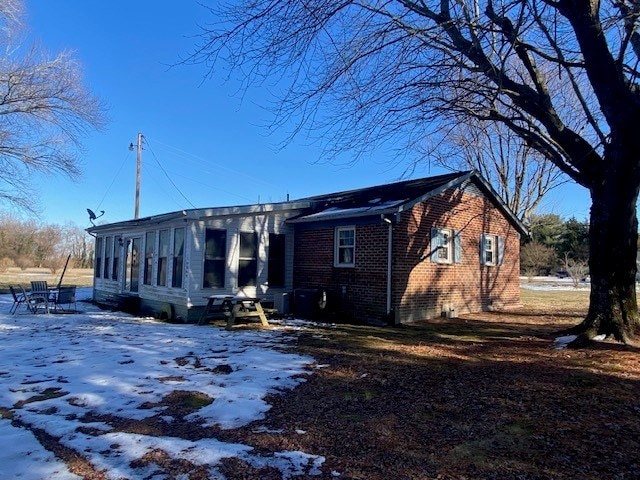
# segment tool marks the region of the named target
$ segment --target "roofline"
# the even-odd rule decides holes
[[[470,178],[474,175],[474,171],[468,171],[435,189],[431,190],[425,194],[409,201],[399,206],[398,211],[401,212],[410,209],[419,203],[421,203],[428,199],[438,195],[447,190],[461,184]]]
[[[101,231],[158,224],[180,219],[197,221],[213,217],[227,216],[249,214],[255,214],[303,209],[310,207],[310,202],[306,201],[292,201],[288,202],[221,207],[204,208],[184,210],[178,211],[141,218],[92,226],[86,229],[87,232],[92,233]]]
[[[316,202],[320,201],[328,196],[336,196],[349,194],[368,189],[374,186],[299,199],[292,201],[274,203],[221,207],[203,208],[177,211],[143,218],[92,226],[85,230],[90,233],[112,230],[126,229],[132,227],[143,227],[181,219],[197,221],[215,217],[238,215],[247,215],[292,210],[301,210],[309,208]],[[480,174],[477,170],[464,171],[446,183],[416,198],[408,200],[396,206],[373,212],[361,212],[350,214],[343,214],[327,215],[320,218],[309,218],[304,215],[298,218],[289,218],[286,223],[308,223],[341,219],[368,217],[402,212],[410,209],[416,205],[438,195],[447,190],[461,185],[467,181],[474,181],[495,204],[499,209],[511,222],[521,234],[528,236],[529,232],[524,224],[504,202],[500,196]]]
[[[516,215],[501,198],[501,197],[485,179],[481,176],[477,170],[472,172],[471,178],[475,179],[486,192],[491,196],[498,206],[501,211],[508,217],[521,234],[528,237],[530,233],[526,226]]]
[[[480,187],[495,203],[499,209],[512,223],[522,235],[529,236],[529,231],[525,225],[515,214],[502,199],[501,197],[485,179],[480,174],[476,169],[463,173],[463,174],[447,183],[429,192],[424,195],[404,204],[400,207],[400,211],[406,210],[451,188],[461,185],[468,180],[477,182]]]
[[[288,219],[287,218],[286,223],[290,224],[309,223],[316,222],[333,221],[343,219],[370,217],[398,213],[400,207],[396,206],[385,209],[373,211],[367,211],[359,212],[354,214],[342,213],[337,212],[333,215],[329,214],[324,215],[320,218],[313,218],[313,214],[296,218]]]
[[[399,213],[409,210],[416,205],[436,196],[450,189],[463,184],[467,181],[476,181],[479,186],[496,205],[501,212],[505,215],[522,235],[529,236],[528,229],[504,202],[499,195],[480,175],[476,169],[470,171],[462,172],[459,176],[454,178],[448,182],[420,196],[402,203],[398,206],[383,210],[379,210],[374,212],[360,212],[353,214],[343,214],[327,215],[320,218],[310,218],[306,216],[287,220],[287,223],[306,223],[326,221],[333,221],[341,219],[369,217],[388,214]],[[336,193],[336,195],[345,194],[358,191],[359,190],[353,190],[349,191]],[[309,201],[318,198],[323,198],[323,196],[308,197]]]

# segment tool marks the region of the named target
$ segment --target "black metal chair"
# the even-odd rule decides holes
[[[13,286],[9,286],[10,290],[13,297],[14,302],[10,310],[10,314],[15,314],[20,306],[27,301],[27,297],[23,290],[19,294]],[[30,308],[29,307],[28,302],[26,307]]]
[[[21,284],[20,287],[20,294],[24,299],[23,303],[26,305],[29,312],[33,313],[37,313],[38,309],[41,308],[43,309],[45,313],[48,313],[48,294],[44,294],[40,292],[27,292]]]
[[[54,302],[54,309],[57,310],[59,309],[64,312],[71,312],[76,311],[76,286],[59,286]],[[73,304],[73,309],[71,309],[71,304]],[[64,309],[63,305],[68,306]]]

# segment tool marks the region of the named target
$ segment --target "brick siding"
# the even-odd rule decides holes
[[[385,319],[398,322],[411,321],[440,316],[445,310],[453,310],[457,313],[475,312],[491,308],[502,308],[519,304],[519,236],[517,230],[491,202],[483,196],[466,193],[464,189],[452,189],[419,204],[400,215],[400,220],[393,228],[392,301],[393,318],[386,318],[386,306],[388,227],[379,218],[372,218],[372,224],[356,224],[355,268],[334,267],[334,239],[335,225],[297,229],[294,256],[294,288],[326,288],[330,293],[330,299],[338,303],[343,317],[361,321]],[[431,227],[451,228],[459,231],[462,244],[462,263],[442,264],[431,262],[430,254]],[[501,266],[482,266],[480,260],[480,238],[483,233],[504,237],[504,258]]]

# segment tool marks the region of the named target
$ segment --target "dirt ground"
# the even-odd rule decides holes
[[[327,457],[325,466],[345,479],[640,479],[640,350],[607,341],[585,350],[557,350],[554,346],[555,333],[580,321],[588,302],[587,292],[523,292],[524,308],[515,312],[470,315],[457,319],[399,327],[330,326],[300,337],[298,351],[311,355],[323,366],[306,383],[289,394],[269,399],[274,405],[263,424],[273,429],[284,429],[287,435],[255,434],[255,423],[236,433],[243,442],[272,451],[298,449]],[[271,478],[230,461],[226,472],[228,479]]]
[[[126,431],[194,438],[211,436],[252,446],[260,452],[301,451],[324,456],[323,475],[308,478],[327,479],[410,480],[437,479],[640,479],[640,350],[607,341],[582,350],[556,349],[553,341],[557,332],[580,321],[586,310],[588,292],[542,292],[523,290],[523,309],[506,313],[486,313],[398,327],[380,327],[321,324],[302,333],[294,349],[317,360],[313,375],[293,391],[267,399],[272,406],[265,419],[236,430],[204,429],[179,420],[169,425],[99,418]],[[281,478],[278,472],[267,469],[257,470],[237,459],[227,459],[220,468],[228,480]],[[39,440],[88,480],[105,478],[79,457],[45,436]],[[153,462],[166,465],[167,478],[209,479],[207,472],[164,459],[163,452],[153,452]],[[175,410],[185,407],[177,394],[165,400]]]

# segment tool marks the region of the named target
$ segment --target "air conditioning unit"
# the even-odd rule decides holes
[[[277,294],[274,295],[274,307],[279,314],[286,315],[291,313],[291,298],[292,294],[288,292]]]
[[[327,305],[327,294],[326,290],[317,288],[299,288],[294,291],[294,312],[296,317],[314,320],[319,319],[325,312]]]

